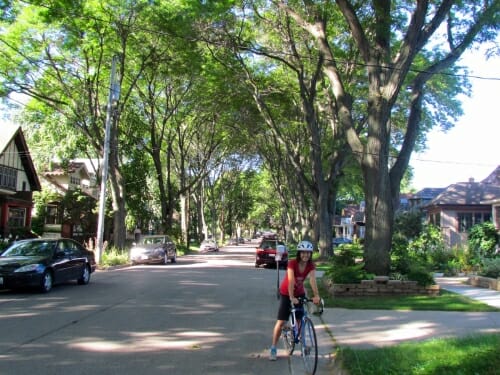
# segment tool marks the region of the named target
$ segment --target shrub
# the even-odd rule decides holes
[[[482,276],[486,277],[495,278],[499,278],[500,276],[500,257],[495,257],[497,258],[485,258],[483,259],[479,274]]]
[[[395,217],[394,230],[394,234],[398,236],[406,238],[407,240],[411,240],[419,236],[423,229],[421,214],[419,211],[414,211],[410,212],[404,212],[399,214]]]
[[[118,249],[113,247],[107,249],[103,252],[101,261],[101,265],[106,266],[112,266],[128,264],[129,260],[129,256],[127,251]]]
[[[432,257],[436,254],[442,254],[445,248],[444,242],[439,228],[433,225],[426,225],[423,230],[419,237],[409,243],[409,251],[417,257],[424,261],[432,262]]]
[[[444,266],[444,267],[440,269],[442,270],[445,276],[455,276],[462,271],[462,266],[459,260],[457,259],[450,259]]]
[[[411,266],[410,270],[407,275],[407,279],[412,281],[416,281],[418,285],[423,286],[427,286],[435,284],[435,282],[432,273],[423,265],[416,264]]]
[[[337,254],[332,256],[330,263],[325,272],[325,276],[330,279],[334,283],[340,284],[353,283],[359,283],[363,280],[369,279],[373,279],[373,275],[367,273],[364,267],[364,263],[358,261],[359,255],[360,257],[361,246],[357,244],[351,245],[343,245],[338,247]]]
[[[475,225],[469,230],[468,239],[469,247],[476,257],[494,257],[496,248],[497,240],[497,235],[495,227],[492,222],[484,222],[484,223]]]
[[[399,233],[394,235],[392,240],[391,253],[391,272],[394,273],[405,274],[409,271],[411,262],[411,258],[409,254],[408,247],[408,240],[404,236]]]

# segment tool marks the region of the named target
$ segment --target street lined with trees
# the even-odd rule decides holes
[[[12,99],[14,92],[26,98],[16,121],[22,124],[29,139],[34,161],[41,168],[56,157],[66,161],[79,156],[95,160],[98,177],[104,153],[104,128],[111,62],[117,55],[120,97],[113,111],[109,155],[110,214],[113,230],[112,244],[121,249],[125,244],[126,233],[137,226],[171,233],[188,246],[191,240],[269,227],[279,228],[291,243],[306,237],[316,242],[323,257],[331,254],[333,218],[343,203],[366,201],[366,230],[363,255],[368,273],[388,275],[395,214],[401,190],[412,177],[408,165],[412,151],[423,148],[426,135],[433,127],[450,128],[462,112],[458,96],[469,92],[467,70],[459,65],[462,53],[481,44],[489,47],[490,54],[497,54],[500,1],[355,1],[189,1],[80,2],[60,1],[4,2],[1,19],[0,90],[3,97]]]

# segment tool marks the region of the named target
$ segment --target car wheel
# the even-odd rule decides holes
[[[82,275],[77,281],[78,284],[81,285],[87,285],[90,281],[90,274],[91,274],[89,265],[85,265],[83,272],[82,270]]]
[[[48,293],[52,289],[53,283],[53,277],[51,272],[49,271],[45,271],[42,277],[41,283],[40,286],[40,291],[43,293]]]
[[[171,258],[171,263],[176,263],[177,261],[176,262],[177,255],[175,252],[174,255],[172,259]]]

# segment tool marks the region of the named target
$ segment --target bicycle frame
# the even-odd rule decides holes
[[[313,323],[308,315],[307,310],[304,306],[305,303],[313,301],[304,297],[299,299],[299,305],[296,306],[292,304],[291,312],[289,320],[289,326],[282,328],[282,337],[289,355],[292,355],[296,344],[300,344],[302,358],[307,373],[313,375],[316,371],[318,356],[317,339]],[[300,321],[298,321],[296,316],[297,312],[303,312]]]

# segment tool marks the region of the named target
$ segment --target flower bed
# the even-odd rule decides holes
[[[440,290],[439,285],[422,286],[418,285],[416,281],[412,281],[390,280],[384,277],[380,277],[373,280],[362,280],[361,283],[351,284],[335,284],[326,278],[321,278],[324,286],[332,296],[341,297],[364,296],[380,296],[403,295],[438,295]]]

